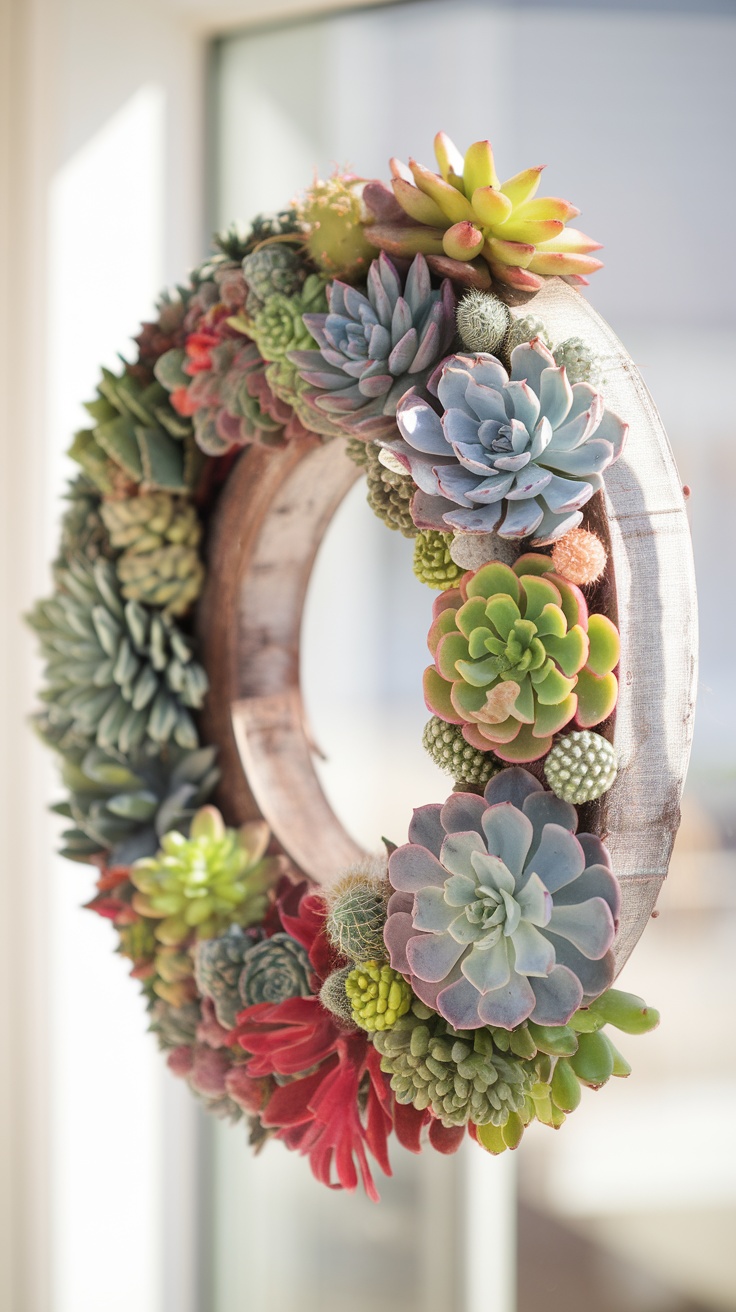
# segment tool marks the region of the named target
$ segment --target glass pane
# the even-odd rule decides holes
[[[385,178],[390,154],[431,162],[433,131],[443,127],[462,146],[486,134],[494,139],[501,176],[549,159],[548,190],[586,206],[580,225],[606,244],[606,266],[586,293],[622,337],[646,375],[670,433],[683,478],[694,485],[692,519],[702,607],[702,681],[695,751],[680,840],[660,910],[621,981],[664,1011],[657,1034],[621,1042],[635,1075],[585,1099],[560,1135],[535,1126],[521,1148],[519,1312],[547,1304],[609,1312],[729,1308],[736,1304],[736,1275],[728,1238],[736,1221],[734,1056],[728,1041],[736,924],[734,897],[734,614],[721,600],[733,592],[723,537],[736,493],[735,425],[723,391],[736,340],[732,303],[736,257],[721,229],[736,200],[733,176],[722,168],[736,105],[734,16],[599,6],[495,6],[483,0],[425,0],[228,38],[219,46],[215,79],[216,223],[282,206],[289,195],[338,164]],[[323,1194],[306,1177],[306,1167],[270,1145],[254,1163],[231,1131],[218,1127],[214,1173],[218,1312],[255,1282],[257,1307],[293,1305],[279,1257],[286,1232],[300,1278],[299,1307],[361,1306],[363,1272],[376,1273],[372,1302],[424,1308],[438,1287],[451,1309],[513,1306],[498,1236],[513,1165],[470,1153],[473,1163],[397,1158],[397,1179],[383,1186],[383,1207]],[[412,805],[445,796],[448,784],[427,762],[418,741],[426,713],[419,688],[430,599],[410,575],[411,544],[370,518],[357,488],[345,502],[325,543],[311,590],[305,630],[304,685],[315,738],[327,758],[320,769],[335,807],[358,838],[375,848],[382,833],[401,841]],[[717,179],[707,270],[700,253],[708,179]],[[481,1220],[494,1252],[492,1299],[481,1253],[469,1239]],[[482,1206],[465,1171],[481,1172],[487,1195]],[[434,1218],[431,1244],[418,1220],[429,1207]]]

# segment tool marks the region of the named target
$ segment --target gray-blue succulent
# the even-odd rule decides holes
[[[588,383],[569,384],[564,367],[558,367],[546,346],[537,338],[512,350],[510,376],[499,360],[488,354],[454,355],[429,384],[439,400],[440,413],[424,395],[408,393],[400,402],[396,416],[401,438],[380,440],[410,472],[418,488],[412,507],[413,519],[419,528],[498,533],[502,538],[519,539],[532,535],[534,546],[552,543],[582,522],[581,508],[603,485],[603,472],[621,455],[628,425],[605,407],[602,396]]]
[[[294,350],[287,355],[302,377],[314,390],[307,395],[310,404],[327,413],[347,431],[367,440],[396,435],[395,415],[398,402],[411,387],[422,389],[434,368],[451,347],[455,331],[455,296],[449,279],[434,290],[425,257],[417,254],[404,281],[390,259],[383,253],[370,265],[365,292],[336,279],[328,290],[329,314],[304,314],[304,320],[320,350]]]
[[[612,946],[620,903],[619,886],[611,871],[609,854],[600,839],[590,834],[576,835],[576,808],[547,791],[529,772],[515,766],[496,775],[488,784],[483,797],[455,792],[443,806],[425,806],[415,811],[407,843],[391,855],[388,875],[395,891],[389,902],[385,936],[392,967],[407,976],[416,995],[458,1029],[489,1025],[512,1029],[529,1018],[543,1025],[564,1025],[579,1006],[599,995],[613,980]]]

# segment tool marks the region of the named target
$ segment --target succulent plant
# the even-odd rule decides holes
[[[249,949],[245,957],[243,969],[239,981],[239,988],[243,1007],[266,1003],[277,1004],[291,998],[311,996],[310,978],[312,971],[307,950],[287,933],[277,932]]]
[[[147,981],[156,995],[175,1007],[180,1007],[197,999],[197,987],[193,975],[193,964],[191,954],[177,947],[162,946],[157,942],[152,965],[152,972]]]
[[[142,602],[152,607],[161,609],[165,615],[180,616],[190,610],[200,593],[204,582],[205,571],[197,549],[182,544],[162,548],[143,554],[125,552],[116,563],[122,594],[128,599]]]
[[[410,1013],[397,1020],[392,1027],[373,1036],[374,1045],[382,1056],[381,1069],[391,1077],[391,1086],[398,1103],[411,1103],[419,1110],[429,1109],[445,1126],[473,1124],[503,1125],[511,1114],[521,1109],[537,1075],[533,1064],[509,1051],[503,1052],[497,1047],[491,1029],[458,1030],[416,999]]]
[[[110,559],[115,554],[110,541],[109,535],[101,514],[101,500],[99,490],[85,475],[81,474],[68,485],[65,498],[68,504],[61,521],[61,536],[58,555],[54,565],[54,570],[63,569],[81,555],[92,562],[100,556]]]
[[[491,750],[504,761],[533,761],[547,754],[552,744],[552,736],[575,718],[581,728],[593,727],[608,717],[616,703],[618,686],[613,670],[619,659],[619,633],[604,614],[589,614],[581,591],[553,572],[551,558],[531,552],[520,557],[512,567],[493,561],[462,577],[459,589],[450,589],[437,598],[428,643],[435,664],[425,671],[424,689],[427,708],[450,723],[463,724],[466,741],[482,750]]]
[[[556,741],[545,761],[545,776],[552,791],[565,801],[577,805],[594,800],[610,789],[615,780],[617,772],[617,757],[613,745],[601,735],[587,730],[569,733]]]
[[[406,472],[398,473],[386,467],[380,460],[380,450],[373,442],[365,442],[358,438],[348,438],[346,447],[348,456],[366,472],[368,504],[376,516],[384,522],[388,528],[400,531],[406,538],[415,538],[418,533],[411,514],[411,502],[416,491],[416,485]]]
[[[219,812],[210,805],[197,812],[191,824],[189,838],[174,830],[164,834],[157,856],[138,860],[131,869],[131,879],[138,891],[133,900],[133,907],[141,915],[160,920],[155,930],[157,939],[166,945],[177,946],[194,937],[201,939],[214,937],[233,924],[245,927],[261,921],[266,911],[268,890],[279,872],[278,860],[264,857],[271,836],[264,822],[252,822],[236,830],[226,828]]]
[[[574,529],[555,543],[552,553],[552,560],[555,571],[572,583],[581,586],[589,585],[597,581],[603,574],[607,561],[607,553],[603,544],[595,534],[583,529]]]
[[[503,285],[533,293],[541,288],[547,276],[558,275],[574,283],[587,283],[586,276],[603,266],[590,253],[601,247],[580,231],[564,226],[580,212],[567,201],[551,197],[536,198],[542,168],[526,169],[502,184],[497,176],[490,141],[478,141],[462,156],[444,132],[435,137],[435,152],[440,170],[439,176],[410,159],[408,168],[399,161],[391,160],[394,196],[402,212],[399,222],[378,223],[367,228],[366,236],[375,245],[394,254],[413,255],[418,251],[452,260],[456,280],[472,279],[466,269],[474,262],[487,265],[494,279]]]
[[[200,1017],[200,1006],[193,1001],[178,1007],[173,1006],[164,1000],[153,995],[149,1010],[150,1018],[149,1029],[156,1037],[160,1048],[165,1051],[194,1043]]]
[[[244,258],[242,265],[243,275],[250,291],[248,305],[251,310],[251,296],[262,305],[274,293],[290,296],[297,295],[306,279],[307,271],[298,247],[289,243],[273,242],[259,247]]]
[[[355,968],[351,965],[334,970],[325,980],[320,990],[319,997],[322,1006],[334,1016],[345,1027],[352,1029],[356,1028],[353,1018],[352,1005],[346,991],[346,980]]]
[[[530,343],[534,338],[539,338],[548,349],[552,350],[552,343],[551,338],[544,323],[538,316],[531,315],[512,317],[511,323],[504,346],[504,358],[510,355],[512,350],[518,345]]]
[[[166,390],[157,380],[144,387],[126,371],[120,377],[103,368],[97,398],[85,406],[94,423],[93,429],[79,430],[68,453],[82,468],[87,476],[104,495],[118,495],[139,484],[148,489],[160,488],[173,492],[185,492],[195,485],[201,469],[201,458],[191,435],[191,420],[174,412]]]
[[[153,382],[155,365],[160,356],[172,349],[183,347],[185,335],[184,320],[189,300],[194,288],[193,286],[178,289],[172,293],[164,293],[156,305],[157,315],[154,320],[144,322],[134,340],[138,349],[135,361],[126,363],[126,372],[144,388]]]
[[[346,978],[344,987],[351,1004],[352,1018],[358,1027],[372,1033],[391,1029],[400,1017],[408,1013],[412,1000],[411,989],[402,977],[388,965],[378,961],[366,961],[351,971]]]
[[[464,349],[470,352],[477,352],[497,355],[501,351],[508,336],[511,324],[511,314],[505,303],[492,293],[473,288],[464,293],[458,304],[456,318],[458,332]]]
[[[273,237],[299,233],[301,226],[296,208],[292,206],[282,211],[258,214],[247,229],[236,223],[214,236],[214,246],[232,262],[240,262],[260,244]]]
[[[244,931],[237,925],[233,925],[223,934],[215,938],[202,939],[197,945],[194,952],[196,981],[202,995],[212,1000],[218,1022],[227,1030],[232,1029],[238,1012],[245,1006],[239,986],[247,953],[262,937],[261,931],[254,928]]]
[[[545,1026],[565,1025],[579,1006],[600,994],[613,981],[614,959],[611,951],[620,903],[619,886],[611,871],[609,854],[600,839],[587,833],[576,839],[577,817],[574,807],[551,794],[528,772],[517,767],[502,771],[488,783],[483,797],[455,792],[444,805],[425,806],[415,811],[407,843],[391,854],[388,873],[395,892],[389,903],[385,937],[392,967],[407,977],[415,994],[457,1028],[474,1029],[487,1024],[511,1030],[528,1019]]]
[[[364,228],[371,215],[362,200],[364,180],[338,172],[326,181],[316,180],[308,190],[299,206],[299,217],[306,231],[306,247],[311,257],[323,273],[352,282],[364,279],[376,250],[365,237]]]
[[[274,293],[257,312],[252,320],[242,319],[233,319],[233,327],[246,332],[254,338],[264,359],[268,361],[283,360],[293,352],[312,347],[313,335],[310,321],[328,307],[324,281],[318,274],[309,274],[298,294],[288,297],[280,293]]]
[[[141,857],[155,854],[163,835],[170,830],[186,831],[196,810],[208,800],[219,779],[215,748],[209,747],[187,752],[169,747],[166,751],[153,755],[139,750],[128,757],[94,748],[67,754],[62,763],[62,781],[69,793],[69,800],[52,809],[73,822],[74,827],[63,833],[62,856],[84,862],[107,852],[112,865],[128,866]]]
[[[105,750],[120,750],[124,755],[148,741],[158,748],[170,741],[187,750],[198,746],[197,730],[187,708],[200,708],[208,686],[205,672],[193,658],[193,644],[169,617],[121,597],[113,565],[102,558],[93,563],[80,559],[57,573],[57,591],[50,599],[38,602],[28,620],[38,635],[45,664],[46,686],[42,692],[48,724],[63,732],[56,744],[63,750],[64,738],[72,746],[95,742]]]
[[[399,403],[396,415],[400,438],[380,442],[403,463],[420,489],[413,502],[413,517],[418,527],[475,532],[495,531],[504,538],[519,539],[532,535],[534,545],[550,544],[582,522],[581,508],[603,485],[603,472],[621,455],[628,426],[604,406],[602,397],[587,383],[568,384],[564,368],[558,368],[546,347],[537,339],[512,350],[510,376],[498,359],[489,355],[456,355],[447,360],[431,385],[437,392],[441,414],[423,397],[409,393]]]
[[[553,353],[556,364],[565,368],[568,379],[571,384],[585,382],[597,387],[601,380],[603,364],[601,357],[579,337],[572,337],[565,340],[555,347]]]
[[[443,590],[455,585],[465,571],[454,562],[450,553],[450,545],[452,541],[452,534],[430,529],[418,532],[416,536],[413,563],[413,571],[419,581],[436,590]]]
[[[345,436],[343,432],[327,415],[310,404],[311,387],[300,376],[295,366],[286,359],[280,359],[266,364],[265,377],[272,395],[279,401],[292,408],[295,416],[306,431],[316,433],[326,439]]]
[[[464,739],[461,726],[448,723],[433,715],[424,728],[422,741],[423,745],[437,766],[450,775],[456,783],[481,788],[502,768],[489,751],[483,751],[472,746]]]
[[[325,890],[328,912],[325,926],[329,940],[343,957],[359,963],[375,958],[384,959],[383,931],[386,915],[386,907],[390,891],[386,877],[385,861],[367,860],[361,864],[347,871]]]
[[[120,551],[141,554],[151,552],[167,546],[180,545],[197,548],[201,538],[201,527],[195,506],[186,498],[173,496],[165,492],[157,491],[120,500],[109,500],[102,503],[100,513],[109,534],[113,547]]]
[[[310,403],[341,423],[346,430],[368,440],[380,436],[389,437],[395,432],[395,413],[400,398],[410,387],[421,388],[450,345],[454,335],[455,296],[449,280],[444,280],[439,290],[433,290],[427,262],[420,256],[414,259],[404,281],[391,261],[383,254],[369,266],[366,293],[336,280],[328,290],[329,313],[306,315],[305,322],[320,349],[289,352],[289,357],[306,381],[314,387]]]
[[[119,942],[116,951],[122,956],[133,962],[134,969],[140,970],[142,966],[152,963],[160,946],[156,941],[152,922],[141,917],[137,917],[130,923],[119,926]]]

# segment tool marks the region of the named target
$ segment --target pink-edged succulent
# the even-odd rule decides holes
[[[458,529],[464,532],[495,532],[508,539],[532,538],[532,545],[548,545],[580,525],[583,507],[603,486],[603,475],[622,453],[629,426],[605,407],[602,396],[588,383],[570,384],[565,371],[538,337],[531,342],[517,345],[511,353],[510,372],[491,354],[460,354],[449,357],[427,382],[437,402],[411,390],[400,401],[396,414],[399,433],[381,441],[410,473],[418,488],[412,504],[412,516],[419,529]]]
[[[487,785],[484,796],[456,792],[442,805],[428,805],[415,810],[409,831],[409,842],[392,852],[388,875],[395,891],[389,901],[385,937],[392,967],[408,979],[415,994],[459,1030],[489,1025],[511,1030],[528,1019],[543,1025],[565,1025],[578,1007],[591,1001],[612,984],[614,969],[612,948],[621,898],[607,849],[596,835],[578,834],[576,808],[546,791],[530,773],[516,766],[498,774]]]
[[[553,735],[574,719],[579,728],[589,728],[602,722],[614,710],[619,686],[614,671],[619,659],[619,632],[604,614],[589,615],[582,591],[555,573],[551,558],[534,552],[520,556],[512,568],[495,560],[464,576],[458,587],[443,592],[435,602],[428,644],[435,662],[425,671],[424,690],[427,707],[445,722],[463,725],[463,734],[469,744],[511,762],[529,762],[545,756],[552,746]]]

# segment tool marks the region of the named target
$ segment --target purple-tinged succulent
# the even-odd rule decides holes
[[[417,808],[409,829],[409,842],[395,851],[389,860],[389,878],[395,891],[389,902],[385,938],[392,967],[407,977],[415,994],[456,1028],[471,1029],[487,1025],[512,1029],[529,1019],[541,1025],[564,1025],[580,1005],[591,1001],[612,983],[614,967],[612,947],[620,904],[619,886],[611,870],[610,855],[600,839],[588,833],[576,837],[577,815],[574,807],[548,792],[529,772],[514,766],[491,779],[483,796],[456,792],[443,804]]]
[[[383,253],[370,265],[365,293],[336,279],[328,290],[329,314],[304,314],[304,321],[320,349],[288,351],[288,359],[296,365],[301,377],[315,389],[308,397],[310,403],[330,416],[346,430],[366,440],[396,435],[395,412],[401,397],[412,387],[422,390],[433,369],[450,348],[455,332],[455,296],[450,282],[445,278],[439,290],[433,289],[428,265],[421,254],[414,259],[404,282],[392,262]]]
[[[419,489],[411,508],[417,527],[485,533],[494,531],[504,538],[519,539],[532,535],[534,545],[551,544],[582,522],[581,508],[603,485],[603,472],[621,455],[628,426],[604,406],[602,397],[587,382],[570,386],[565,371],[539,339],[516,346],[511,355],[511,376],[493,355],[453,355],[428,383],[440,402],[440,413],[423,395],[411,393],[403,397],[395,413],[401,439],[380,441],[407,467]]]

